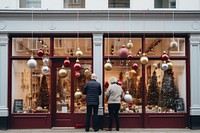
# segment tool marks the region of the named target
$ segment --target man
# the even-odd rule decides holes
[[[90,127],[90,120],[92,113],[92,109],[93,111],[93,119],[94,125],[93,125],[95,133],[97,130],[98,132],[98,113],[99,99],[99,95],[101,95],[101,87],[100,83],[96,81],[97,77],[95,73],[94,72],[91,76],[91,80],[85,84],[83,91],[83,94],[86,94],[87,113],[86,114],[86,124],[85,131],[88,132]]]

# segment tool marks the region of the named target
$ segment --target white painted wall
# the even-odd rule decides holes
[[[154,9],[154,0],[130,0],[130,5],[131,9],[136,10],[150,10]],[[94,0],[85,0],[85,7],[87,8],[82,8],[80,9],[87,10],[107,10],[108,8],[108,0],[98,0],[100,1]],[[175,9],[182,10],[199,10],[200,8],[200,0],[176,0],[177,2],[177,8]],[[48,10],[68,10],[63,8],[63,1],[65,0],[41,0],[42,2],[41,9],[46,10]],[[0,0],[0,9],[19,9],[19,0]],[[73,8],[69,8],[73,10],[75,9]]]

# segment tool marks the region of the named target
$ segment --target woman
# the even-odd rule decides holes
[[[110,118],[109,119],[109,124],[108,131],[111,131],[112,129],[112,123],[114,118],[115,118],[116,124],[116,130],[119,131],[119,121],[118,114],[120,107],[121,99],[123,95],[123,92],[122,87],[117,84],[117,79],[115,77],[111,77],[110,80],[110,84],[111,84],[106,91],[106,97],[108,100],[108,109]]]

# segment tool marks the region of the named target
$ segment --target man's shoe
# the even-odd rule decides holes
[[[116,128],[116,131],[119,131],[119,128]]]
[[[112,131],[112,128],[108,128],[108,129],[105,130],[107,131]]]
[[[85,132],[89,132],[89,129],[86,129]]]
[[[94,132],[97,132],[98,130],[99,129],[95,129]]]

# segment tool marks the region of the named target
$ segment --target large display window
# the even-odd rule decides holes
[[[34,69],[30,69],[27,65],[27,61],[29,60],[13,60],[12,63],[12,113],[25,113],[23,114],[32,113],[50,113],[50,88],[51,90],[50,76],[49,74],[45,75],[42,74],[41,70],[43,63],[41,60],[37,60],[38,66]]]

